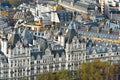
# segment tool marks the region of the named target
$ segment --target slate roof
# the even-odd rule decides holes
[[[14,19],[25,19],[25,13],[21,12],[16,12],[16,13],[13,18]]]
[[[50,54],[54,55],[55,58],[57,54],[58,55],[59,55],[60,58],[62,54],[65,53],[64,47],[59,44],[53,43],[50,42],[48,45],[48,46],[45,50],[45,52],[42,52],[46,54],[52,53]]]
[[[117,40],[119,37],[119,31],[116,31],[112,30],[108,35],[108,30],[110,29],[100,29],[98,34],[97,29],[97,28],[92,27],[94,28],[91,27],[87,32],[87,28],[85,27],[81,27],[78,31],[78,33],[84,36],[90,37],[91,39],[91,37],[102,38],[106,39]]]
[[[27,11],[29,12],[23,12],[19,11],[18,13],[17,11],[13,18],[14,19],[21,19],[27,21],[33,21],[34,17],[31,12]]]
[[[31,58],[33,56],[35,60],[36,60],[39,55],[41,60],[41,57],[42,59],[43,53],[42,52],[31,52]]]
[[[100,24],[101,23],[97,22],[87,21],[89,22],[85,22],[84,21],[83,26],[89,26],[96,27],[100,25]]]
[[[72,29],[76,30],[76,25],[75,21],[71,21],[69,25],[68,24],[68,29]]]
[[[52,50],[51,52],[54,56],[55,58],[58,53],[59,57],[61,57],[64,52],[65,54],[65,50],[64,49],[61,49],[57,50]]]
[[[15,32],[14,32],[11,37],[8,41],[8,45],[10,45],[8,47],[14,48],[16,44],[18,41],[22,42],[22,41],[19,34]]]
[[[120,45],[114,44],[109,44],[101,42],[96,42],[95,44],[97,45],[91,46],[90,45],[94,43],[92,42],[88,42],[86,50],[86,54],[89,55],[91,55],[93,52],[95,50],[97,54],[103,53],[105,53],[103,54],[108,53],[108,52],[111,48],[112,52],[119,52],[120,50]]]
[[[75,22],[73,21],[71,21],[68,27],[68,30],[66,34],[66,40],[65,41],[69,43],[71,43],[73,38],[73,37],[77,35],[76,27],[77,27]]]
[[[96,14],[95,17],[97,19],[105,19],[104,15],[100,14]]]
[[[59,48],[63,46],[57,45],[53,45],[53,49],[50,48],[50,46],[43,51],[39,51],[39,49],[38,48],[34,46],[31,51],[31,57],[34,57],[35,61],[39,55],[41,59],[42,58],[43,58],[44,55],[48,55],[50,52],[53,56],[54,55],[55,58],[58,54],[60,58],[61,57],[63,53],[65,56],[65,52],[64,48]]]
[[[7,27],[8,27],[8,24],[5,20],[1,19],[0,20],[0,29]]]
[[[32,44],[33,42],[33,36],[29,31],[27,28],[25,28],[22,33],[22,35],[21,33],[22,38],[26,39],[28,42],[28,43]]]
[[[29,38],[25,39],[25,37],[23,38],[20,36],[21,35],[17,33],[18,31],[16,28],[13,33],[12,34],[12,35],[8,41],[8,48],[9,48],[13,49],[18,41],[20,41],[20,43],[21,43],[23,47],[29,47],[29,42],[28,41],[30,40],[26,40]]]
[[[59,10],[61,11],[57,11],[58,19],[59,17],[60,22],[65,23],[71,21],[73,16],[73,12],[66,11],[62,10],[63,11]]]

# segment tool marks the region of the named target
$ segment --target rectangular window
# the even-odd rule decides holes
[[[18,54],[20,54],[20,51],[18,51]]]
[[[40,35],[40,33],[37,34]]]

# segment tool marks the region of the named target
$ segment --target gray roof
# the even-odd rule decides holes
[[[8,23],[5,21],[1,19],[0,20],[0,29],[7,27],[8,27]]]
[[[33,56],[35,60],[36,60],[39,55],[41,60],[41,57],[42,59],[43,53],[42,52],[31,52],[31,58]]]
[[[17,33],[17,29],[15,29],[15,30],[12,34],[12,35],[8,41],[8,47],[13,49],[18,41],[22,44],[23,47],[29,47],[29,42],[27,41],[28,40],[23,38],[20,36],[21,35]]]
[[[50,53],[55,57],[58,55],[60,57],[64,54],[65,56],[65,52],[64,48],[59,48],[62,46],[58,45],[54,45],[53,49],[50,48],[51,45],[48,45],[50,46],[43,51],[40,51],[37,47],[33,46],[31,52],[31,57],[34,57],[35,61],[39,55],[41,59],[42,58],[43,58],[44,55],[48,55]],[[57,49],[56,50],[56,48],[57,48]]]
[[[64,54],[65,54],[65,50],[64,49],[60,49],[58,50],[52,50],[52,54],[53,54],[55,58],[58,53],[59,57],[61,57],[63,53]]]
[[[73,38],[73,37],[77,35],[76,27],[77,27],[75,22],[73,21],[72,20],[68,27],[68,32],[66,34],[66,42],[71,43]]]
[[[14,32],[8,42],[9,46],[9,47],[14,48],[16,43],[19,41],[22,42],[22,41],[19,34],[15,32]]]
[[[23,12],[19,11],[18,13],[17,11],[13,18],[14,19],[21,19],[27,21],[33,21],[34,17],[30,11],[26,12]]]
[[[33,36],[27,28],[25,28],[22,33],[21,35],[24,40],[25,38],[28,42],[28,43],[32,44],[33,40]]]
[[[88,10],[89,4],[81,3],[83,2],[77,2],[79,3],[75,3],[74,6],[76,8],[83,10],[87,12]]]
[[[99,29],[92,27],[91,26],[87,32],[87,28],[85,27],[81,27],[78,31],[78,33],[82,35],[82,36],[86,36],[92,38],[92,37],[101,38],[108,39],[115,40],[119,38],[119,31],[113,31],[115,30],[110,31],[109,35],[108,32],[109,29],[100,29],[98,33],[97,30]]]
[[[18,13],[17,11],[13,18],[14,19],[25,19],[25,15],[24,17],[25,14],[23,12],[19,11]]]
[[[104,15],[100,14],[96,14],[95,17],[97,19],[101,19],[99,18],[104,19],[105,19]]]
[[[69,25],[68,24],[68,29],[72,29],[76,30],[76,26],[77,28],[75,21],[71,21]]]
[[[59,44],[55,44],[55,46],[54,44],[52,50],[57,50],[65,48]]]
[[[39,38],[41,39],[38,39],[38,43],[40,46],[41,51],[44,52],[48,46],[47,40],[43,38]]]
[[[104,54],[109,52],[110,48],[112,52],[119,52],[120,50],[120,45],[114,44],[109,44],[101,42],[95,42],[94,44],[96,45],[91,46],[89,45],[93,44],[93,42],[88,42],[86,50],[86,54],[89,55],[93,53],[94,50],[97,54],[104,53]]]

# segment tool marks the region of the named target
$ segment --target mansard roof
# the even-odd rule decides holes
[[[86,54],[88,55],[92,54],[95,50],[97,54],[102,53],[109,53],[109,51],[115,52],[119,52],[120,50],[120,45],[116,44],[110,44],[102,42],[98,42],[94,43],[96,45],[93,45],[92,41],[91,43],[90,41],[88,45],[87,43]]]
[[[94,37],[99,38],[103,38],[108,39],[115,40],[119,38],[119,31],[115,30],[117,31],[114,30],[106,29],[103,28],[101,29],[100,30],[98,26],[98,28],[90,27],[89,26],[89,30],[85,27],[81,27],[78,32],[80,34],[84,36],[90,37],[90,38]],[[109,32],[110,30],[110,34]],[[98,32],[98,30],[99,30],[99,31]],[[109,33],[109,34],[108,35],[108,33]]]
[[[52,50],[51,54],[53,54],[55,58],[57,55],[58,54],[60,58],[64,52],[65,54],[65,50],[64,49],[60,49],[58,50]]]
[[[58,49],[52,48],[54,49],[50,49],[50,47],[46,48],[45,51],[42,51],[38,49],[38,48],[34,46],[34,48],[33,46],[30,54],[31,54],[31,58],[32,57],[36,60],[39,55],[41,59],[44,55],[53,55],[55,58],[58,54],[60,58],[64,53],[65,56],[65,52],[64,48],[60,48],[60,46],[58,45],[53,46],[57,48]]]
[[[16,43],[19,41],[22,42],[22,41],[19,34],[15,32],[14,32],[8,42],[9,46],[9,47],[14,48]]]
[[[66,34],[66,40],[69,44],[70,42],[71,44],[73,37],[77,35],[76,28],[77,27],[75,22],[73,21],[72,20],[68,27],[68,30]]]
[[[33,40],[33,36],[29,31],[27,28],[25,28],[22,33],[21,35],[24,40],[25,38],[28,42],[28,43],[32,44]]]
[[[29,41],[28,43],[29,40],[22,38],[21,38],[20,34],[17,33],[17,28],[12,34],[12,35],[8,41],[8,47],[12,49],[13,49],[18,41],[22,44],[23,47],[28,47],[29,45],[28,46]]]
[[[13,18],[13,19],[17,19],[28,20],[33,19],[33,16],[31,12],[30,11],[24,12],[19,11],[17,12],[16,12]]]
[[[36,52],[31,52],[31,58],[33,56],[35,60],[36,60],[39,55],[41,59],[43,55],[43,52],[39,51],[34,51]]]

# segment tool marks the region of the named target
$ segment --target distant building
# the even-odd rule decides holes
[[[110,18],[108,19],[113,19],[117,20],[117,17],[120,16],[119,14],[120,10],[120,1],[118,0],[100,0],[99,2],[101,6],[101,13],[105,15],[105,17]],[[114,16],[114,17],[113,18],[113,16]]]
[[[59,23],[63,23],[70,22],[72,19],[74,15],[74,13],[70,11],[60,10],[61,11],[52,12],[51,17],[51,21],[54,22]]]
[[[66,8],[74,11],[81,12],[84,14],[84,13],[87,14],[90,12],[88,11],[92,11],[96,12],[98,9],[97,10],[98,6],[93,3],[92,2],[92,5],[90,1],[86,1],[82,0],[83,1],[79,0],[59,0],[59,4]]]
[[[16,12],[13,18],[15,21],[19,20],[19,19],[23,20],[27,23],[32,22],[34,21],[34,17],[30,11],[24,12],[19,11],[17,12]]]

